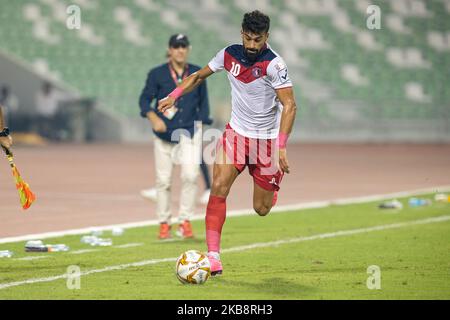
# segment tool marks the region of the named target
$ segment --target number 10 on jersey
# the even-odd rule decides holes
[[[240,64],[236,64],[235,62],[232,62],[232,67],[230,71],[231,74],[236,77],[238,76],[240,72],[241,66]]]

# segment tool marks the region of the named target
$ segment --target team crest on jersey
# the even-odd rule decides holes
[[[255,67],[252,69],[252,73],[253,77],[257,78],[261,77],[262,73],[262,69],[259,67]]]

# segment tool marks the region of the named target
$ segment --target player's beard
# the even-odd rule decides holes
[[[261,50],[257,51],[253,51],[245,48],[244,51],[244,52],[246,56],[250,62],[254,62],[260,54]]]

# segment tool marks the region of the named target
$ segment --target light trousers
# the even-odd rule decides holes
[[[194,213],[196,202],[198,179],[200,169],[199,166],[201,158],[201,135],[197,133],[192,139],[182,134],[178,144],[170,143],[163,140],[155,136],[154,143],[154,149],[156,176],[157,202],[157,213],[160,223],[171,223],[172,218],[170,205],[171,201],[172,175],[174,166],[178,164],[181,166],[181,193],[180,197],[178,221],[180,223],[186,220],[190,220]]]

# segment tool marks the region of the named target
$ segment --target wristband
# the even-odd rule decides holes
[[[175,99],[176,100],[177,100],[181,97],[183,93],[183,89],[180,87],[178,87],[174,89],[168,96],[169,96]]]
[[[280,149],[285,149],[287,145],[287,142],[289,135],[285,133],[281,132],[280,132],[278,136],[277,143],[277,144]]]

